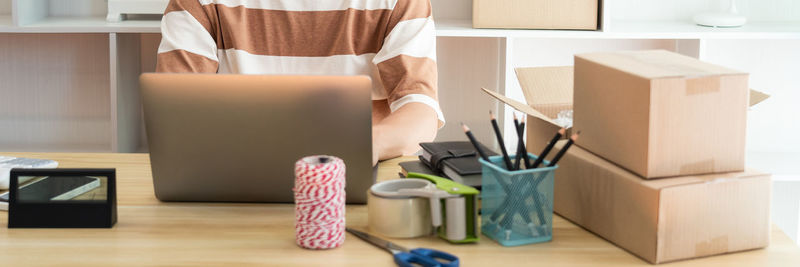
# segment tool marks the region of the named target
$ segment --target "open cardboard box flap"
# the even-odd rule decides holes
[[[751,107],[757,104],[762,102],[771,96],[769,96],[769,95],[759,91],[753,90],[755,89],[750,89],[749,107],[750,106]]]
[[[533,116],[551,123],[556,124],[553,120],[546,116],[527,104],[514,100],[498,93],[484,88],[480,88],[485,92],[491,96],[508,105],[528,115]]]
[[[574,70],[572,66],[556,66],[550,67],[515,68],[515,70],[527,103],[523,103],[509,98],[494,91],[482,87],[483,91],[500,101],[532,117],[528,119],[528,151],[540,151],[556,131],[561,127],[554,121],[559,111],[572,109],[573,95]],[[749,105],[752,107],[768,98],[767,94],[751,89]],[[571,135],[569,128],[565,138]]]

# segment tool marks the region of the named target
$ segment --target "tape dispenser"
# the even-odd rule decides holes
[[[375,184],[370,188],[367,200],[367,209],[370,228],[383,235],[395,238],[409,238],[430,235],[433,230],[439,237],[453,243],[468,243],[477,242],[480,236],[477,210],[477,199],[480,192],[475,188],[460,184],[448,179],[431,175],[410,172],[406,178],[386,181]]]
[[[453,243],[470,243],[479,241],[480,232],[478,222],[478,206],[477,199],[480,193],[477,189],[453,181],[448,179],[432,175],[410,172],[405,179],[425,179],[435,184],[435,189],[416,190],[425,196],[427,194],[436,196],[429,197],[431,206],[431,215],[434,226],[439,237]]]

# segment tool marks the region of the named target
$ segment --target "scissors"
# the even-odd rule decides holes
[[[411,267],[419,265],[429,267],[459,267],[459,261],[458,257],[448,253],[432,249],[422,248],[417,248],[409,251],[409,250],[401,246],[366,233],[349,228],[346,228],[346,231],[376,246],[384,249],[393,254],[395,263],[399,266],[404,267]]]

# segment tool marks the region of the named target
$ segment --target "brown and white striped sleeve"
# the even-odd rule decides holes
[[[436,35],[430,0],[397,0],[390,17],[387,28],[388,33],[381,48],[373,60],[377,66],[382,83],[387,92],[389,105],[392,113],[408,103],[416,102],[428,105],[436,112],[441,128],[445,121],[437,100],[438,83],[438,77],[436,61]]]
[[[197,0],[170,0],[161,22],[162,39],[158,50],[156,72],[163,72],[217,73],[219,62],[217,55],[217,45],[214,37],[216,18],[211,16],[208,9],[212,9],[213,5],[203,5]]]

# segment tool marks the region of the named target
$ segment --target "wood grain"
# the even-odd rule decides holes
[[[293,206],[284,204],[188,203],[161,203],[154,196],[147,154],[0,153],[4,155],[53,159],[59,161],[62,167],[117,167],[119,208],[119,223],[111,229],[5,229],[7,214],[0,211],[0,260],[3,266],[37,265],[82,266],[114,265],[131,266],[259,265],[278,266],[393,266],[392,256],[350,235],[341,248],[321,251],[305,250],[295,245],[293,229]],[[552,242],[516,247],[503,247],[483,236],[479,244],[463,245],[452,245],[434,237],[392,240],[409,248],[430,247],[450,252],[460,257],[463,266],[649,266],[649,264],[606,241],[559,217],[554,215],[554,238]],[[668,266],[795,266],[800,264],[800,251],[786,235],[773,226],[772,241],[770,248],[674,263]],[[347,209],[347,223],[349,227],[367,230],[366,205],[349,205]],[[383,162],[379,172],[379,180],[394,179],[399,171],[398,162],[415,159],[407,157]]]

